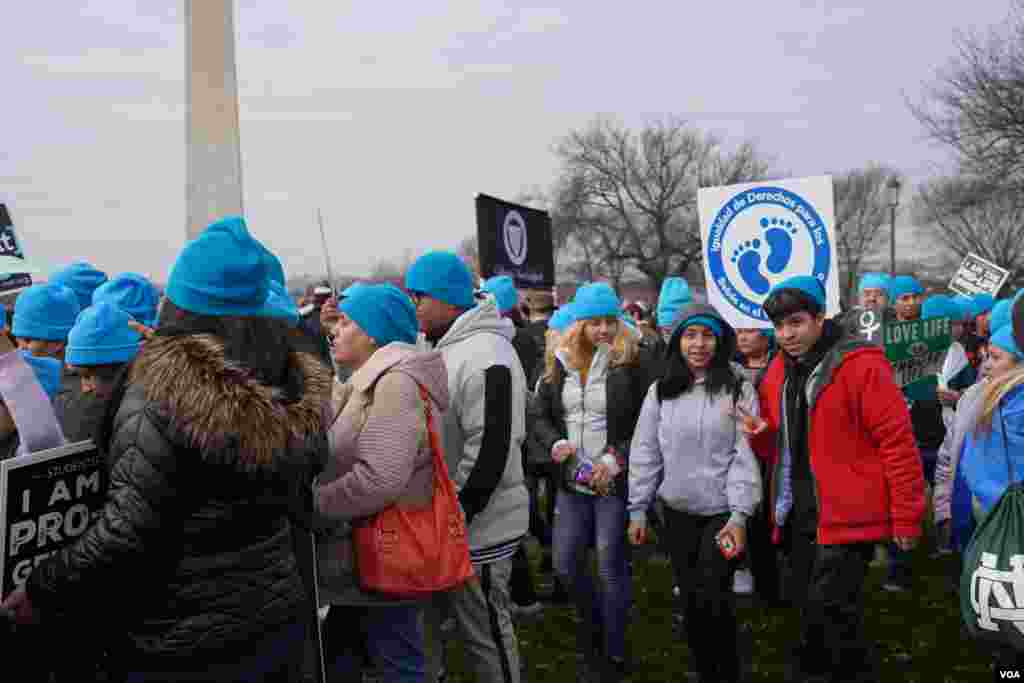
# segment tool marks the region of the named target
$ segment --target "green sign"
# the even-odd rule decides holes
[[[907,322],[888,321],[883,327],[883,333],[885,352],[893,367],[896,382],[901,386],[906,397],[910,400],[922,400],[935,399],[939,373],[946,353],[952,343],[950,318],[931,318]]]

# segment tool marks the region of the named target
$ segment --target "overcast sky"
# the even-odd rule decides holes
[[[580,0],[543,4],[461,0],[403,3],[241,1],[235,6],[245,209],[251,230],[281,256],[289,275],[324,272],[314,211],[323,208],[336,271],[365,274],[375,260],[438,247],[450,248],[475,231],[473,199],[477,191],[511,198],[526,188],[549,186],[558,168],[550,147],[557,138],[601,113],[617,114],[630,127],[667,114],[679,115],[734,142],[752,137],[780,169],[811,176],[876,162],[888,163],[918,181],[946,156],[924,140],[905,103],[954,52],[954,31],[995,24],[1006,15],[1010,1],[958,2],[831,1],[598,3]],[[134,269],[162,280],[185,238],[185,45],[184,2],[171,0],[52,0],[21,4],[7,13],[0,52],[5,89],[5,144],[0,160],[0,200],[7,203],[29,258],[49,267],[84,258],[111,273]]]

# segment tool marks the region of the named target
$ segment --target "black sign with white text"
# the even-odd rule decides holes
[[[0,596],[5,596],[11,591],[23,585],[35,566],[82,534],[99,514],[104,505],[108,476],[103,458],[90,440],[9,459],[0,464]]]
[[[540,289],[554,287],[555,281],[553,244],[550,217],[546,212],[511,203],[480,193],[476,199],[478,242],[481,276],[485,278],[502,275],[512,276],[517,288],[527,288]]]

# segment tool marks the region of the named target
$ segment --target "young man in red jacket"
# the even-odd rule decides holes
[[[913,549],[919,537],[925,505],[923,472],[906,402],[893,377],[892,368],[879,347],[845,336],[839,324],[825,319],[826,293],[817,279],[801,276],[784,281],[773,289],[762,306],[773,323],[781,352],[773,359],[760,386],[761,417],[744,416],[742,426],[759,452],[779,452],[772,470],[767,508],[790,564],[794,603],[802,609],[802,639],[792,654],[790,681],[877,681],[876,661],[862,628],[864,579],[877,542],[892,538],[900,548]]]

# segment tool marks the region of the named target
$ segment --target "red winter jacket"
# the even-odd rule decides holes
[[[896,537],[920,537],[925,504],[923,470],[911,423],[908,407],[881,348],[855,340],[842,340],[824,357],[807,382],[810,430],[808,445],[818,504],[818,541],[821,545],[876,541]],[[790,484],[781,480],[781,448],[785,374],[783,354],[779,353],[770,365],[759,388],[761,415],[769,428],[751,440],[756,453],[770,464],[768,511],[774,527],[776,502],[781,486]]]

